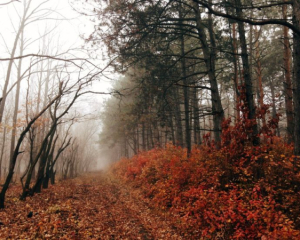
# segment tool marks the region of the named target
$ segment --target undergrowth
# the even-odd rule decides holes
[[[300,158],[293,155],[293,147],[284,143],[282,139],[274,136],[274,131],[278,122],[278,117],[268,121],[259,134],[260,142],[258,146],[253,145],[252,127],[257,122],[247,119],[247,108],[241,104],[240,109],[242,113],[241,119],[232,127],[230,119],[223,121],[222,142],[221,148],[216,148],[213,141],[207,136],[203,145],[194,147],[188,157],[185,149],[169,144],[163,148],[156,148],[149,151],[144,151],[129,159],[123,159],[114,165],[111,171],[125,182],[130,183],[142,190],[143,196],[152,206],[170,212],[174,217],[174,222],[183,234],[187,233],[199,239],[300,239],[300,193]],[[257,118],[263,114],[258,111]]]

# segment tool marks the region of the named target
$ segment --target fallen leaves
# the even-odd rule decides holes
[[[139,199],[139,194],[134,192],[131,188],[111,179],[102,173],[97,173],[78,178],[61,182],[45,190],[40,194],[27,198],[25,202],[19,200],[20,187],[14,185],[8,192],[6,207],[4,210],[0,210],[0,239],[112,239],[182,239],[165,218],[152,211],[147,204]],[[28,216],[30,212],[31,217]]]

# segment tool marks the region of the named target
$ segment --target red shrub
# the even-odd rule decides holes
[[[142,190],[146,199],[155,207],[165,209],[174,215],[174,221],[183,234],[189,234],[196,239],[300,239],[300,223],[299,219],[300,211],[300,159],[292,155],[293,150],[291,146],[284,144],[282,140],[273,136],[273,131],[279,119],[271,119],[261,132],[261,142],[259,146],[252,146],[252,128],[255,121],[247,119],[247,109],[241,104],[242,118],[235,126],[230,126],[230,119],[223,122],[222,145],[220,149],[215,149],[212,141],[210,141],[209,136],[205,136],[205,145],[193,149],[188,159],[186,155],[186,150],[169,144],[164,148],[157,148],[146,152],[142,152],[130,159],[124,159],[114,165],[112,171],[127,182],[131,182]],[[258,111],[258,118],[267,112],[268,108],[264,107],[263,111]]]

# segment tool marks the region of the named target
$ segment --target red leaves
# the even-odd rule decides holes
[[[255,119],[248,119],[248,111],[242,89],[240,109],[241,117],[233,127],[230,118],[224,121],[222,127],[222,145],[220,149],[216,149],[208,134],[203,137],[204,144],[199,148],[194,148],[187,160],[185,150],[171,145],[141,153],[131,159],[121,161],[114,166],[113,171],[127,182],[133,182],[134,186],[139,187],[144,193],[145,198],[151,205],[169,212],[174,216],[174,223],[184,236],[188,238],[202,239],[300,239],[300,209],[299,205],[300,199],[300,161],[292,155],[293,149],[274,136],[274,131],[277,127],[279,116],[269,120],[263,127],[258,137],[253,135],[253,126],[257,124]],[[268,110],[268,106],[263,104],[256,114],[256,118],[264,118]],[[252,141],[260,136],[261,145],[253,146],[259,141]]]
[[[218,150],[203,145],[200,149],[194,148],[189,159],[186,158],[186,153],[183,149],[170,145],[163,149],[154,149],[148,152],[143,152],[131,159],[121,161],[114,166],[113,171],[129,183],[133,181],[133,185],[142,189],[145,198],[151,205],[169,212],[174,216],[174,223],[184,236],[191,238],[200,238],[215,239],[219,238],[234,239],[296,239],[300,237],[298,230],[300,226],[297,219],[300,213],[300,208],[297,207],[300,200],[299,190],[294,189],[293,183],[300,187],[300,177],[293,172],[293,163],[292,148],[284,144],[278,139],[272,137],[272,142],[268,142],[259,146],[251,146],[248,141],[243,143],[234,138],[228,120],[227,124],[231,142]],[[133,169],[135,176],[131,178]]]

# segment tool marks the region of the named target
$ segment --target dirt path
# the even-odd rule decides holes
[[[61,182],[24,202],[18,200],[17,195],[20,190],[18,187],[13,187],[10,191],[7,200],[7,209],[0,211],[0,239],[112,239],[182,239],[176,231],[162,214],[157,214],[147,206],[147,204],[140,200],[135,190],[123,185],[103,174],[97,173],[75,179]],[[32,211],[32,217],[27,216]]]

